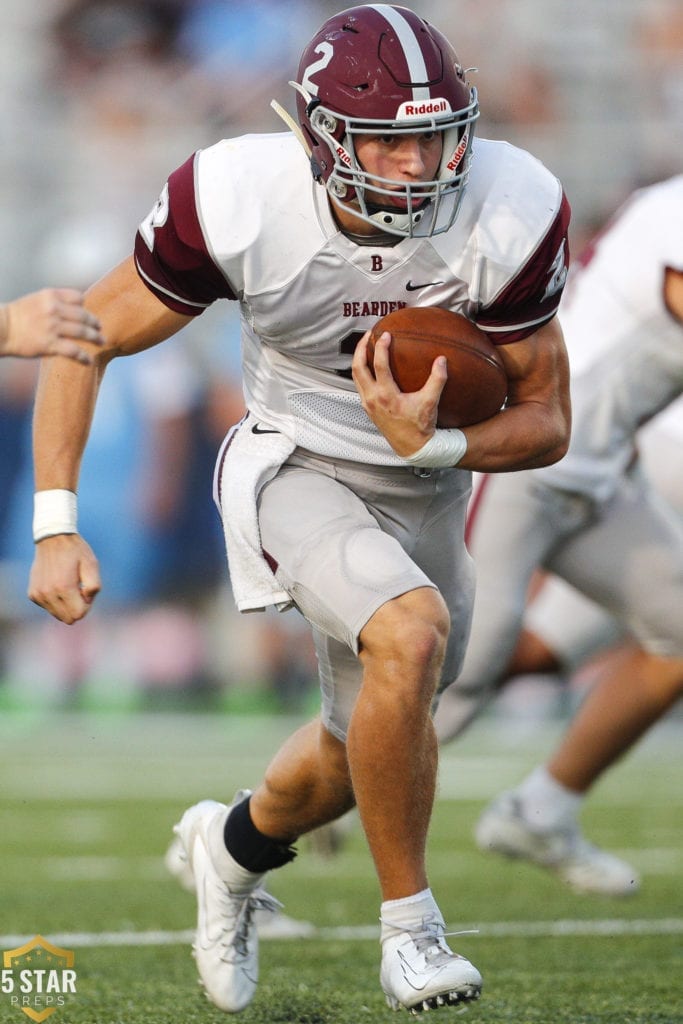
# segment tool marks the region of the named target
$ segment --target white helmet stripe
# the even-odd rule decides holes
[[[384,4],[369,5],[385,18],[391,25],[397,35],[407,61],[411,81],[426,82],[428,77],[423,55],[414,32],[407,20],[394,7]],[[429,88],[425,86],[413,88],[413,100],[426,100],[430,98]]]

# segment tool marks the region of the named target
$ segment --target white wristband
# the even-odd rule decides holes
[[[77,496],[73,491],[62,489],[54,489],[35,492],[34,497],[33,538],[35,543],[45,538],[62,534],[73,534],[78,532],[77,525]]]
[[[465,434],[458,428],[452,429],[437,429],[423,447],[408,457],[404,457],[404,461],[413,466],[432,468],[450,468],[456,466],[467,452],[467,440]]]

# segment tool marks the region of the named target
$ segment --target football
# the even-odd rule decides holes
[[[462,427],[486,420],[501,409],[507,394],[507,376],[501,359],[495,347],[481,329],[463,315],[438,307],[405,307],[390,313],[378,321],[372,329],[367,350],[369,366],[373,368],[375,340],[386,330],[392,335],[389,357],[391,371],[400,390],[406,392],[418,391],[427,380],[435,358],[440,355],[446,355],[448,366],[448,378],[440,399],[437,426],[445,428]]]

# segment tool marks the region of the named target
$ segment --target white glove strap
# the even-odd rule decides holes
[[[78,532],[77,525],[77,495],[72,491],[64,489],[54,489],[35,492],[34,497],[33,536],[35,544],[45,538],[62,534],[73,534]]]
[[[408,457],[404,457],[404,461],[413,466],[432,468],[450,468],[456,466],[467,452],[467,440],[465,434],[458,428],[452,429],[437,429],[423,447]]]

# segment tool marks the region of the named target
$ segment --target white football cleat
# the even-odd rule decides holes
[[[480,850],[496,852],[512,858],[527,860],[554,873],[574,890],[579,893],[619,896],[629,895],[638,891],[640,884],[638,872],[626,862],[588,842],[582,835],[577,823],[570,827],[545,830],[537,829],[524,817],[520,798],[514,790],[501,793],[483,812],[475,828],[475,838]]]
[[[194,893],[195,889],[194,876],[181,839],[175,834],[164,856],[164,864],[170,875],[176,879],[185,890]]]
[[[388,1004],[393,1010],[407,1009],[414,1014],[447,1005],[454,1005],[478,999],[482,989],[482,978],[478,970],[465,958],[451,951],[445,940],[444,923],[439,914],[424,922],[417,930],[397,931],[383,939],[380,980]]]
[[[260,938],[305,938],[313,936],[316,932],[316,927],[309,921],[295,919],[283,913],[279,908],[256,909],[253,916]],[[183,888],[195,894],[195,885],[194,876],[182,842],[178,834],[174,836],[164,856],[164,863],[169,874],[176,879]],[[234,805],[249,795],[249,791],[240,791],[233,800]]]
[[[201,980],[208,998],[220,1009],[234,1014],[245,1008],[254,996],[258,979],[258,933],[253,917],[257,909],[276,909],[280,906],[275,899],[258,886],[265,875],[249,872],[235,862],[223,844],[223,830],[230,807],[211,800],[205,800],[188,809],[174,830],[181,842],[193,880],[198,904],[198,923],[193,950]]]

